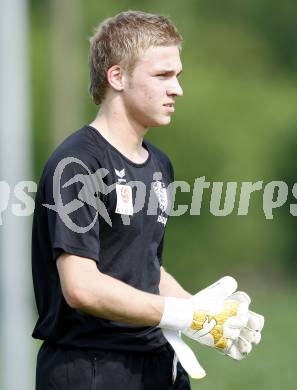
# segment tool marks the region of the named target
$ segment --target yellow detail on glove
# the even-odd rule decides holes
[[[228,347],[228,340],[224,337],[223,332],[223,326],[226,321],[231,317],[237,315],[237,310],[240,302],[230,301],[225,300],[224,304],[224,309],[219,313],[215,315],[210,315],[203,312],[195,312],[194,314],[193,321],[191,325],[192,330],[200,331],[207,327],[207,323],[208,325],[213,319],[215,322],[211,330],[207,331],[213,336],[215,348],[224,349]]]

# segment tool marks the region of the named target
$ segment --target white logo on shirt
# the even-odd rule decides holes
[[[121,170],[114,169],[116,174],[118,178],[118,182],[120,183],[122,182],[126,182],[126,179],[124,178],[125,174],[125,170],[124,168]]]

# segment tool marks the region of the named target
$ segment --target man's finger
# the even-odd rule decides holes
[[[227,339],[235,340],[239,337],[241,333],[241,329],[240,328],[236,328],[224,327],[224,337],[229,338]]]
[[[241,354],[236,343],[233,343],[230,347],[227,353],[226,354],[232,358],[236,360],[242,360],[246,355]]]
[[[247,327],[251,329],[259,332],[263,329],[264,323],[265,321],[263,316],[259,314],[249,311],[249,317],[247,325]]]
[[[242,355],[246,355],[250,353],[252,349],[252,347],[251,343],[247,341],[247,340],[240,336],[237,341],[236,343],[238,347],[238,349]]]
[[[213,284],[209,286],[203,290],[199,292],[192,298],[196,304],[200,305],[200,301],[202,304],[204,300],[208,300],[213,301],[227,298],[229,296],[235,292],[237,288],[237,284],[236,280],[232,277],[228,276],[225,276]]]
[[[243,328],[240,333],[241,338],[242,337],[249,342],[253,344],[259,344],[259,343],[261,339],[261,333],[257,331],[251,330],[253,329]]]
[[[248,313],[246,313],[244,314],[238,315],[230,317],[226,322],[225,326],[229,328],[240,329],[244,328],[243,327],[247,326],[249,315],[248,317]]]
[[[251,299],[248,294],[242,291],[235,291],[230,297],[230,299],[235,300],[241,303],[241,304],[245,304],[245,305],[249,306],[251,302]]]

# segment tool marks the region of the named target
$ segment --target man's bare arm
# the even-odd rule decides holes
[[[57,260],[57,266],[63,294],[66,301],[71,307],[95,316],[125,323],[131,323],[146,326],[153,326],[159,324],[164,310],[164,298],[160,296],[144,292],[128,285],[114,278],[100,272],[97,267],[94,260],[64,253]]]
[[[162,296],[167,296],[179,298],[190,298],[191,294],[184,290],[180,284],[175,280],[173,276],[168,273],[164,268],[162,265],[161,270],[161,274],[159,288],[161,297]]]

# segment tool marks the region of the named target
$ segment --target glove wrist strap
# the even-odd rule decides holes
[[[160,322],[159,327],[168,329],[177,330],[182,330],[190,327],[192,323],[194,314],[194,306],[193,302],[189,299],[184,299],[169,297],[165,297],[163,316]]]

